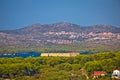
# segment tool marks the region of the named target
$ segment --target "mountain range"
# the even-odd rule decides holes
[[[58,22],[60,23],[48,24],[34,24],[21,29],[13,30],[0,31],[2,32],[10,34],[22,34],[37,33],[52,32],[64,31],[68,32],[72,31],[70,32],[83,32],[87,33],[92,32],[108,32],[119,33],[120,32],[120,28],[110,25],[103,24],[90,26],[81,26],[79,25],[66,22]]]
[[[120,28],[110,25],[103,24],[90,26],[81,26],[79,25],[66,22],[58,22],[60,23],[48,24],[35,24],[28,26],[25,27],[20,29],[12,30],[4,30],[0,31],[0,48],[2,49],[8,47],[6,48],[11,48],[28,47],[38,47],[50,44],[54,45],[55,44],[62,45],[67,44],[67,45],[84,43],[85,44],[89,42],[93,42],[97,43],[99,41],[100,44],[103,41],[116,41],[116,44],[120,45]],[[112,46],[115,45],[114,43]]]

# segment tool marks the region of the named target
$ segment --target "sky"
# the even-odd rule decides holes
[[[83,26],[89,26],[99,24],[108,24],[120,27],[120,0],[0,0],[0,30],[9,30],[22,28],[26,26],[38,23],[43,24],[48,24],[65,21],[66,22],[68,22],[76,24]]]

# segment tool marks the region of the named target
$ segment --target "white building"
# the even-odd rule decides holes
[[[80,54],[81,53],[76,53],[72,52],[74,53],[41,53],[41,56],[49,56],[47,57],[54,56],[54,57],[57,56],[62,56],[67,57],[76,56]]]
[[[112,78],[120,78],[120,70],[114,70],[112,74]]]

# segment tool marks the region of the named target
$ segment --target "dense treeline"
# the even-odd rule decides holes
[[[40,46],[25,47],[18,47],[14,48],[13,46],[13,48],[9,47],[6,46],[5,48],[1,48],[0,50],[0,54],[8,53],[12,53],[25,52],[29,52],[33,51],[38,52],[77,52],[90,51],[95,52],[93,53],[100,52],[106,52],[119,51],[120,50],[119,43],[114,44],[117,46],[112,47],[114,46],[110,47],[110,43],[109,45],[104,45],[106,44],[102,45],[104,43],[100,44],[102,43],[98,44],[95,43],[93,44],[89,42],[84,44],[84,42],[82,43],[77,44],[77,43],[69,45],[61,45],[53,44],[55,45],[51,44]]]
[[[88,75],[89,79],[90,80],[92,80],[92,75],[94,71],[100,71],[102,70],[107,72],[107,76],[98,78],[97,80],[111,80],[111,75],[113,70],[116,69],[120,69],[120,52],[101,52],[103,53],[94,54],[84,55],[80,55],[73,57],[43,57],[31,58],[33,57],[25,58],[0,58],[0,76],[1,80],[5,78],[8,78],[18,80],[86,80],[86,76],[83,74],[82,70],[84,70],[84,73]]]

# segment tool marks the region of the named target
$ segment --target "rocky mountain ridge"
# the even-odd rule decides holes
[[[109,25],[102,25],[86,26],[81,26],[79,25],[66,22],[58,22],[60,23],[48,24],[35,24],[28,26],[27,27],[15,30],[0,31],[0,46],[3,47],[5,45],[7,45],[7,47],[11,46],[14,47],[18,45],[21,45],[29,47],[32,45],[39,45],[56,44],[69,44],[80,43],[84,41],[85,42],[89,41],[108,40],[119,40],[120,38],[120,28]]]
[[[119,33],[120,32],[120,28],[113,26],[104,24],[89,26],[81,26],[79,25],[66,22],[58,22],[60,23],[48,24],[35,24],[28,26],[27,27],[15,30],[11,30],[3,31],[1,32],[10,33],[16,34],[19,33],[19,34],[29,32],[29,33],[34,32],[38,33],[37,32],[43,33],[46,32],[51,32],[54,31],[52,32],[65,31],[69,31],[76,32],[74,31],[79,32],[83,32],[87,33],[92,32],[108,32],[117,33],[115,32]]]

